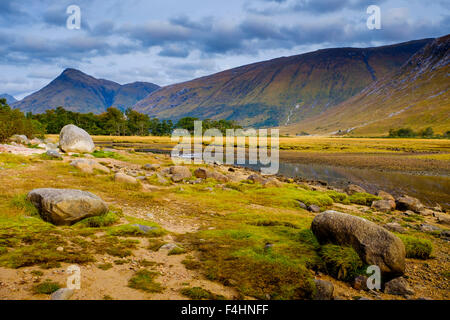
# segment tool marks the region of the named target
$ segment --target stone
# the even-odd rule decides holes
[[[179,247],[175,244],[173,243],[169,243],[162,245],[159,250],[169,250],[169,251],[173,249],[177,248]]]
[[[273,177],[272,178],[268,178],[266,182],[263,184],[265,188],[266,187],[281,187],[283,186],[282,182],[281,182],[277,179]]]
[[[59,159],[63,158],[62,157],[62,155],[56,150],[47,150],[46,155],[52,158]]]
[[[408,282],[403,277],[399,277],[391,280],[385,284],[384,293],[393,295],[408,296],[413,295],[414,291],[410,288]]]
[[[354,280],[352,286],[355,290],[361,290],[368,291],[367,283],[368,277],[367,277],[363,275],[358,275]]]
[[[425,209],[422,209],[419,213],[420,215],[425,216],[431,216],[433,215],[433,211],[429,209],[423,208]]]
[[[58,145],[53,143],[48,143],[45,145],[45,149],[48,150],[58,150]]]
[[[30,140],[29,143],[33,145],[40,145],[44,142],[42,140],[37,138],[34,138]]]
[[[314,278],[314,282],[316,286],[316,293],[314,299],[315,300],[333,300],[334,286],[331,282],[323,280],[315,279]]]
[[[171,179],[175,182],[179,182],[192,177],[192,174],[188,167],[182,166],[171,166],[170,169],[169,173],[172,175]]]
[[[90,153],[94,151],[95,146],[91,137],[86,131],[72,124],[70,124],[63,127],[60,133],[59,142],[60,148],[65,152],[86,153]]]
[[[395,201],[395,198],[390,194],[382,190],[380,190],[377,192],[377,196],[381,198],[383,200],[388,200]]]
[[[66,288],[61,288],[51,294],[51,300],[69,300],[74,293],[74,289]]]
[[[320,213],[321,211],[320,207],[316,205],[312,204],[313,205],[309,205],[307,208],[308,211],[315,213]]]
[[[406,232],[406,231],[399,223],[393,222],[392,223],[388,223],[384,225],[385,228],[390,231],[395,232],[402,233],[402,234]]]
[[[146,170],[156,171],[156,170],[160,168],[160,165],[158,164],[146,164],[142,167]]]
[[[28,193],[27,198],[39,211],[43,219],[57,225],[70,225],[79,221],[85,218],[102,215],[108,211],[108,205],[99,197],[89,192],[71,189],[40,188],[42,189],[35,189]]]
[[[405,247],[402,241],[392,233],[380,226],[363,218],[331,210],[316,215],[311,226],[312,231],[321,244],[328,243],[343,245],[352,246],[364,262],[370,265],[377,265],[380,269],[382,273],[388,277],[402,275],[405,269]]]
[[[203,179],[206,179],[211,178],[216,180],[220,182],[227,182],[229,181],[228,177],[221,173],[213,170],[209,170],[205,168],[199,168],[194,171],[194,173],[195,177]]]
[[[415,212],[416,213],[420,213],[420,211],[425,208],[424,207],[422,203],[416,198],[405,195],[403,196],[398,198],[396,202],[397,209],[403,211],[410,210]]]
[[[305,203],[301,202],[302,201],[297,200],[297,202],[300,207],[301,208],[307,210],[308,210],[308,208]]]
[[[357,185],[353,184],[349,184],[346,188],[345,191],[347,194],[352,195],[356,193],[366,193],[366,190],[363,188]]]
[[[267,180],[260,175],[256,174],[253,174],[251,175],[246,179],[255,183],[263,184],[267,182]]]
[[[134,224],[131,226],[138,227],[139,229],[139,230],[146,234],[151,231],[154,230],[158,229],[157,228],[139,224]]]
[[[371,208],[381,212],[388,212],[394,210],[396,206],[395,201],[391,200],[376,200],[372,202]]]
[[[438,223],[441,224],[448,226],[450,226],[450,218],[448,214],[440,213],[435,213],[434,216],[435,216]]]
[[[443,212],[442,206],[440,204],[436,203],[434,207],[431,208],[432,210],[440,212]]]
[[[137,184],[138,182],[138,180],[136,178],[126,174],[120,172],[115,174],[114,179],[117,182],[131,184]]]
[[[432,225],[426,224],[421,224],[419,228],[421,231],[425,232],[429,232],[431,233],[440,231],[442,230],[438,227]]]
[[[18,134],[14,135],[10,138],[11,141],[22,144],[29,144],[29,138],[28,140],[27,136],[23,135],[16,135]]]
[[[94,173],[94,169],[108,174],[110,173],[110,169],[91,159],[77,159],[73,161],[69,164],[77,168],[86,173],[90,173],[90,174]]]

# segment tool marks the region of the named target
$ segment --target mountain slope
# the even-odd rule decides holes
[[[136,83],[125,85],[102,79],[97,79],[82,72],[74,69],[66,69],[55,79],[42,89],[26,97],[22,100],[13,104],[12,106],[26,112],[30,111],[34,113],[42,113],[46,110],[62,106],[68,110],[85,113],[90,112],[97,113],[101,113],[111,106],[115,106],[123,108],[130,107],[149,93],[160,87],[150,83]]]
[[[281,133],[297,133],[303,131],[310,133],[329,134],[340,130],[344,133],[350,132],[355,135],[386,135],[391,128],[409,127],[418,130],[431,126],[437,132],[442,133],[450,130],[450,101],[449,90],[450,58],[449,54],[450,42],[450,34],[435,40],[411,57],[400,69],[383,79],[376,82],[354,97],[336,107],[330,109],[320,115],[294,125],[281,128]]]
[[[240,67],[190,81],[165,87],[151,94],[134,106],[135,110],[165,119],[178,119],[185,116],[195,116],[201,118],[220,118],[240,121],[242,125],[269,126],[297,122],[305,118],[316,115],[325,110],[346,100],[389,72],[398,68],[414,54],[431,40],[426,39],[389,46],[363,49],[351,48],[327,49],[300,55],[280,58],[248,65]]]
[[[0,99],[6,99],[7,104],[11,104],[17,101],[14,97],[8,94],[0,94]]]

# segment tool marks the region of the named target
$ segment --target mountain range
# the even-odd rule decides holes
[[[116,107],[122,110],[133,105],[150,93],[160,88],[159,86],[152,83],[138,82],[122,85],[112,81],[101,79],[97,79],[78,70],[69,68],[65,70],[56,78],[43,88],[19,101],[12,104],[12,107],[20,109],[25,112],[42,113],[46,110],[55,108],[61,106],[71,111],[85,113],[92,112],[98,114],[103,112],[109,107]]]
[[[378,135],[388,132],[390,128],[408,127],[418,130],[431,127],[437,132],[443,133],[450,130],[450,99],[449,95],[450,83],[449,79],[450,71],[450,34],[434,40],[415,54],[399,69],[372,84],[353,97],[339,105],[329,109],[319,115],[289,126],[281,128],[281,133],[293,133],[304,132],[320,134],[350,133],[354,135]]]
[[[7,104],[11,104],[17,101],[14,97],[8,94],[0,94],[0,99],[6,99]]]

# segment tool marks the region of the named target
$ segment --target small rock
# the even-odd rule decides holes
[[[305,203],[301,202],[302,201],[297,200],[297,202],[300,207],[301,208],[307,210],[308,210],[308,208]]]
[[[381,198],[383,200],[388,200],[395,201],[395,198],[390,194],[384,191],[381,190],[377,192],[377,196]]]
[[[372,202],[371,208],[381,212],[388,212],[394,210],[396,205],[394,200],[377,200]]]
[[[27,136],[23,135],[16,135],[18,134],[14,135],[9,139],[12,141],[17,143],[26,144],[24,145],[29,144],[29,138],[28,140]]]
[[[135,178],[126,174],[120,173],[116,173],[114,177],[114,178],[116,182],[132,184],[137,184],[138,182],[139,181]]]
[[[385,284],[384,293],[388,294],[405,296],[409,296],[414,294],[414,292],[409,286],[409,285],[405,278],[399,277],[391,280]]]
[[[93,174],[95,169],[104,173],[110,173],[110,169],[100,164],[94,160],[88,159],[77,159],[73,161],[69,164],[77,168],[86,173]]]
[[[194,173],[195,177],[203,179],[206,179],[211,178],[216,180],[220,182],[227,182],[229,181],[228,177],[221,173],[216,171],[210,170],[205,169],[207,168],[199,168],[194,171]]]
[[[56,250],[60,252],[64,251],[64,248],[60,246],[59,248],[58,246]]]
[[[398,198],[396,202],[397,209],[402,211],[411,210],[417,213],[421,213],[419,212],[424,209],[424,207],[422,203],[416,198],[405,195],[403,196]]]
[[[255,183],[263,184],[267,182],[267,180],[260,175],[256,174],[253,174],[251,175],[246,179]]]
[[[264,183],[263,182],[264,187],[282,187],[283,185],[278,179],[271,177],[273,178],[266,179],[268,180]]]
[[[328,281],[316,279],[314,279],[314,280],[316,287],[316,294],[314,298],[314,300],[331,300],[333,299],[334,287],[332,283]]]
[[[347,194],[352,195],[356,193],[366,193],[366,190],[363,188],[357,185],[353,184],[349,184],[346,188],[345,190]]]
[[[132,226],[138,227],[140,231],[144,232],[145,234],[153,230],[155,230],[158,228],[139,224],[133,224]]]
[[[173,166],[169,168],[169,173],[172,174],[172,177],[171,177],[174,182],[179,182],[183,180],[188,179],[192,177],[192,174],[188,167],[182,166]]]
[[[399,223],[393,222],[392,223],[388,223],[383,226],[390,231],[401,233],[405,233],[406,231]]]
[[[367,286],[367,282],[368,278],[366,276],[360,275],[355,278],[352,285],[355,290],[362,290],[367,291],[369,290]]]
[[[150,170],[155,171],[160,168],[160,165],[158,164],[146,164],[142,167],[146,170]]]
[[[432,225],[426,224],[421,224],[419,228],[420,228],[421,231],[426,232],[437,232],[441,230],[440,228]]]
[[[450,218],[448,214],[441,214],[435,213],[434,215],[436,218],[438,223],[441,224],[445,225],[450,226]]]
[[[321,211],[320,207],[316,205],[312,204],[313,205],[310,205],[307,207],[308,211],[315,213],[320,213]]]
[[[47,150],[46,155],[52,158],[61,159],[62,157],[60,153],[56,150]]]
[[[169,251],[178,247],[176,244],[172,243],[167,243],[169,244],[165,244],[161,246],[159,250],[169,250]]]
[[[51,294],[51,300],[68,300],[74,293],[74,289],[65,288],[61,288]]]
[[[431,216],[433,215],[433,211],[429,209],[423,208],[425,209],[422,209],[419,213],[420,215],[425,216]]]

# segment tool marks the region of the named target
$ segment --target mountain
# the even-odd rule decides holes
[[[432,127],[435,132],[442,133],[450,130],[450,98],[449,94],[450,84],[449,78],[450,70],[450,58],[449,54],[450,42],[450,34],[435,40],[414,55],[399,69],[390,75],[372,84],[357,95],[341,104],[326,111],[318,116],[306,120],[294,125],[281,128],[281,133],[297,133],[302,131],[319,134],[342,133],[350,133],[354,135],[386,135],[391,128],[409,127],[416,130]]]
[[[104,112],[108,107],[113,106],[121,108],[131,107],[138,101],[143,98],[148,94],[159,88],[156,84],[139,82],[123,85],[110,81],[102,79],[97,79],[78,70],[69,68],[65,70],[56,78],[43,88],[36,92],[13,104],[13,108],[18,108],[25,112],[42,113],[46,110],[62,106],[68,110],[85,113],[92,112],[98,114]]]
[[[6,94],[0,94],[0,99],[6,99],[7,104],[11,104],[17,101],[14,97],[10,95],[5,93]]]
[[[241,125],[268,126],[290,124],[318,114],[350,98],[378,79],[397,69],[415,53],[432,40],[432,38],[393,45],[366,49],[354,48],[326,49],[289,57],[284,57],[243,66],[186,82],[164,87],[154,92],[136,104],[133,109],[164,119],[176,120],[182,117],[189,116],[204,118],[237,120]]]

